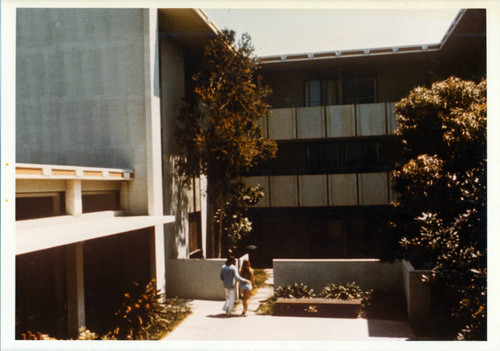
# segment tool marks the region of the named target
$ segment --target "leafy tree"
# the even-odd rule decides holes
[[[458,339],[486,339],[486,114],[486,80],[478,84],[452,77],[444,81],[434,83],[430,89],[419,87],[414,89],[396,105],[397,127],[396,134],[402,139],[404,160],[393,172],[395,187],[399,195],[396,207],[397,219],[391,224],[403,237],[400,241],[409,259],[420,268],[433,268],[428,281],[451,291],[451,314],[455,319]]]
[[[259,120],[266,116],[270,107],[265,100],[270,93],[270,89],[262,83],[261,77],[257,74],[258,62],[254,55],[250,35],[244,34],[236,45],[234,31],[224,30],[205,47],[197,72],[193,76],[193,88],[194,94],[187,99],[179,118],[180,124],[177,131],[177,138],[179,145],[185,148],[187,157],[178,163],[180,173],[188,178],[202,174],[207,176],[209,209],[217,218],[211,222],[212,256],[216,256],[213,248],[217,247],[217,256],[221,258],[223,237],[235,238],[248,232],[248,218],[236,214],[236,218],[240,220],[240,226],[234,220],[231,226],[227,225],[229,213],[231,220],[237,211],[234,205],[242,196],[259,193],[258,189],[245,188],[240,180],[241,174],[260,162],[275,156],[277,147],[275,142],[265,138],[262,128],[258,124]],[[254,199],[248,203],[255,203]]]

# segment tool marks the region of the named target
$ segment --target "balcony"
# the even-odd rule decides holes
[[[315,139],[327,138],[389,135],[393,133],[396,128],[395,112],[395,102],[379,103],[309,107],[287,108],[275,109],[271,110],[267,120],[262,121],[261,125],[264,129],[267,137],[274,140]]]
[[[392,180],[389,172],[374,172],[369,173],[324,174],[310,175],[257,176],[242,178],[248,186],[254,186],[258,184],[263,187],[266,195],[255,207],[319,207],[342,206],[367,206],[386,205],[395,200],[395,195],[392,189]]]

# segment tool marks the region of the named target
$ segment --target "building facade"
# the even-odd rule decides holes
[[[16,45],[16,339],[28,331],[47,333],[58,338],[75,337],[80,325],[96,331],[103,326],[103,318],[117,311],[121,295],[132,282],[145,283],[154,277],[159,288],[165,291],[165,258],[188,258],[194,254],[203,255],[204,237],[202,233],[203,205],[200,194],[204,183],[196,180],[190,192],[183,188],[175,170],[175,160],[181,155],[174,139],[176,118],[184,97],[187,67],[217,31],[202,11],[190,9],[56,9],[18,8],[17,12]]]
[[[255,229],[250,240],[259,248],[255,255],[265,264],[269,264],[272,258],[333,258],[382,257],[385,246],[384,228],[391,204],[396,195],[392,190],[390,172],[401,158],[401,148],[393,133],[396,127],[395,103],[410,92],[413,87],[426,86],[453,75],[465,79],[478,81],[486,77],[486,10],[460,10],[441,43],[399,47],[367,49],[268,57],[262,57],[262,76],[273,92],[270,98],[272,109],[268,118],[262,125],[268,137],[278,142],[278,153],[275,159],[253,170],[245,177],[247,184],[264,186],[267,196],[249,214]]]

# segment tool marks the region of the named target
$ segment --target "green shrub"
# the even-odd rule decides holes
[[[254,277],[257,288],[260,288],[265,286],[266,285],[265,282],[267,280],[268,276],[264,269],[254,269]]]
[[[123,293],[123,301],[119,309],[115,314],[117,318],[117,327],[106,337],[111,338],[134,340],[141,340],[154,339],[168,331],[188,314],[190,313],[190,308],[183,304],[176,305],[173,300],[169,300],[165,303],[161,302],[163,295],[156,287],[156,283],[153,278],[144,288],[134,282],[129,292]]]
[[[356,299],[361,299],[364,306],[368,306],[373,290],[364,291],[357,285],[353,282],[348,282],[344,284],[336,284],[332,283],[324,287],[319,296],[329,299],[349,300]]]
[[[311,289],[302,283],[296,283],[283,287],[279,287],[276,291],[273,296],[274,300],[278,298],[310,298],[314,296],[313,289]]]

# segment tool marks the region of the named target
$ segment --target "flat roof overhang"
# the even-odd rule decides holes
[[[368,48],[322,52],[310,53],[303,53],[284,55],[261,56],[260,61],[263,67],[275,67],[297,62],[311,62],[320,60],[322,61],[326,60],[366,57],[394,55],[422,53],[437,51],[441,50],[448,40],[453,34],[458,24],[460,24],[462,19],[468,11],[461,9],[446,32],[440,43],[425,44],[419,45],[397,46],[392,47]]]
[[[158,16],[159,28],[165,32],[184,47],[192,52],[201,52],[206,44],[209,40],[215,38],[219,30],[216,26],[201,9],[183,8],[170,8],[168,9],[158,9]]]
[[[28,253],[74,243],[141,229],[172,222],[175,220],[175,216],[121,216],[121,211],[105,211],[93,213],[85,214],[78,217],[68,216],[62,216],[30,220],[16,221],[16,255]]]

